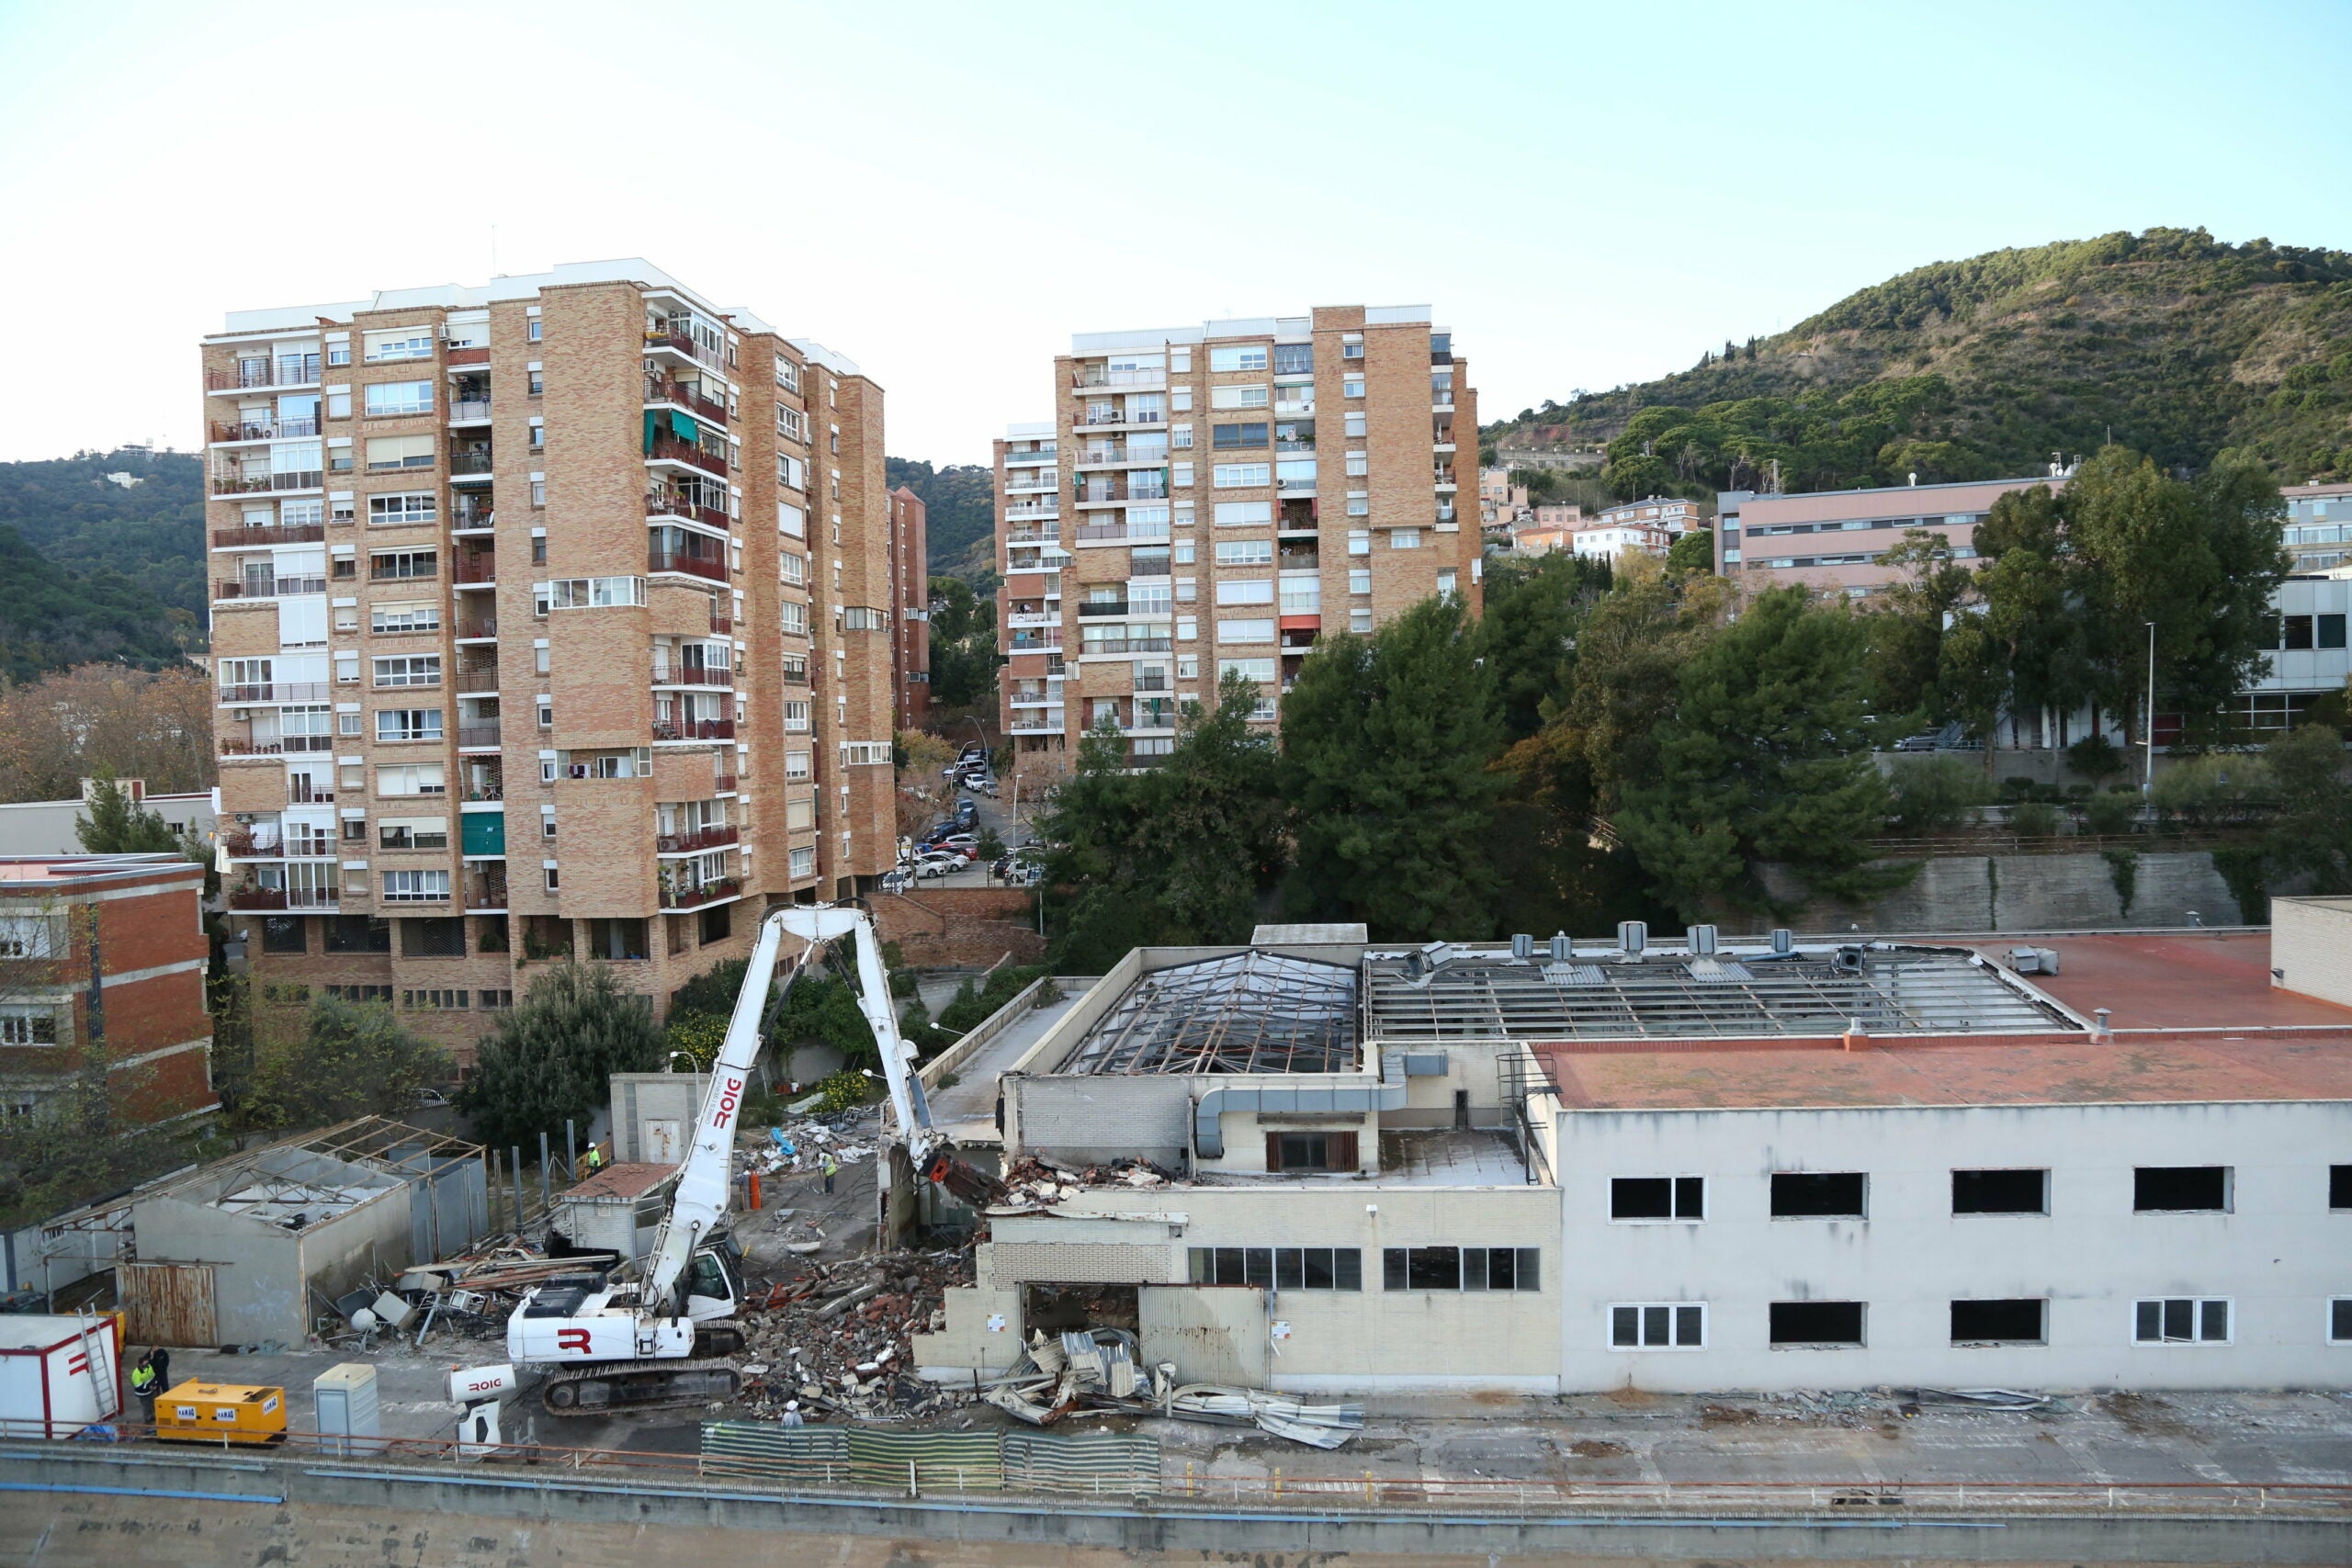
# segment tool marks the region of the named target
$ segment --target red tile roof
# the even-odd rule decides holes
[[[559,1201],[567,1199],[599,1199],[633,1200],[653,1191],[678,1170],[677,1166],[645,1163],[616,1163],[601,1169],[565,1192],[557,1195]]]

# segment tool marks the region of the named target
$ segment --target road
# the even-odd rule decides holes
[[[995,799],[969,791],[958,791],[953,798],[971,797],[978,807],[978,823],[973,831],[982,833],[992,828],[1008,849],[1033,841],[1034,832],[1030,821],[1032,802],[1023,801],[1023,821],[1014,822],[1009,799]],[[953,872],[944,878],[925,879],[920,886],[929,887],[978,887],[1001,885],[987,870],[987,863],[979,862],[962,871]]]

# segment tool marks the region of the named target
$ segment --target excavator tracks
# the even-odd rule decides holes
[[[734,1398],[743,1383],[741,1370],[728,1359],[654,1359],[608,1363],[557,1373],[542,1388],[541,1405],[556,1416],[599,1416],[616,1413],[695,1406]]]

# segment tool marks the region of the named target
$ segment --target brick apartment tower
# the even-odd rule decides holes
[[[902,485],[888,491],[889,540],[896,618],[892,630],[894,673],[897,683],[897,727],[901,729],[918,729],[927,722],[930,705],[930,646],[926,504],[915,492]]]
[[[231,913],[266,997],[292,1001],[318,987],[386,1000],[469,1063],[473,1043],[545,964],[568,953],[610,960],[659,1010],[681,982],[749,949],[764,907],[857,892],[892,863],[892,605],[880,389],[841,356],[705,299],[644,262],[626,259],[462,287],[390,291],[356,303],[233,313],[201,346],[208,423],[220,793]]]
[[[1013,427],[997,443],[1003,721],[1020,750],[1066,750],[1104,716],[1118,722],[1139,765],[1171,750],[1181,704],[1212,700],[1222,671],[1236,669],[1260,682],[1265,722],[1323,630],[1371,631],[1431,593],[1453,592],[1480,609],[1480,529],[1463,527],[1457,496],[1455,430],[1476,436],[1476,408],[1466,368],[1424,308],[1332,307],[1300,317],[1216,321],[1193,329],[1079,334],[1055,367],[1055,420]]]
[[[117,1126],[143,1125],[215,1108],[210,1069],[212,1026],[205,991],[210,948],[201,916],[204,868],[178,854],[24,856],[0,859],[0,1112],[23,1115],[82,1085],[96,1102],[96,1074],[105,1073],[107,1114]]]

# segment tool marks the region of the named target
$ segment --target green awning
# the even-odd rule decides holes
[[[649,457],[652,453],[661,415],[659,411],[649,410],[644,412],[644,453]]]
[[[689,414],[674,410],[668,412],[673,433],[681,440],[690,445],[698,444],[698,429],[695,422]]]

